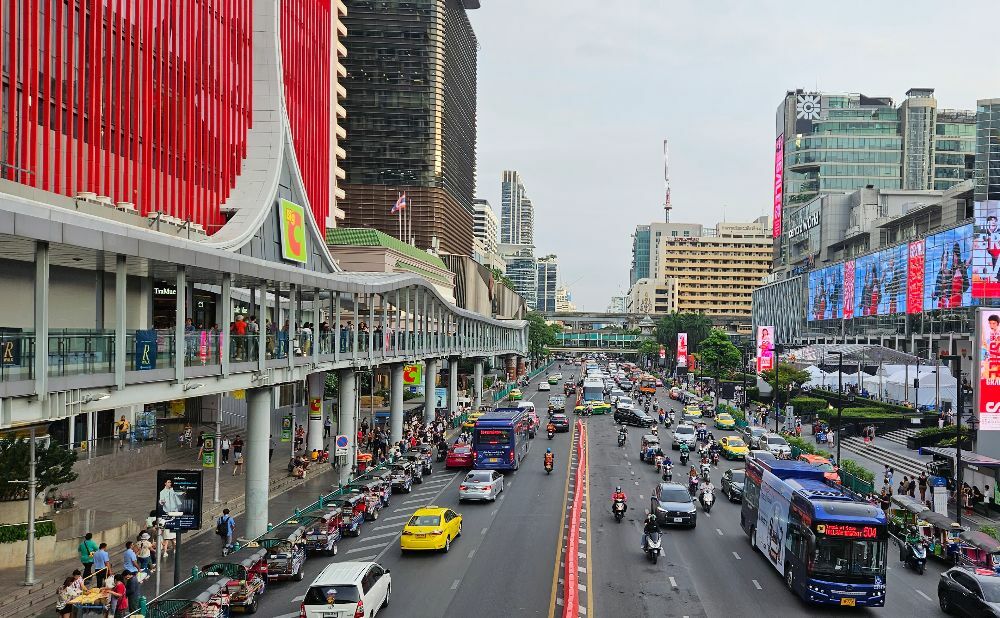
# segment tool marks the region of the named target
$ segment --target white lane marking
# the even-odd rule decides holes
[[[304,593],[303,595],[299,595],[292,598],[291,602],[294,603],[304,600]]]
[[[673,576],[671,576],[668,578],[672,588],[678,588],[678,584]]]
[[[368,546],[360,547],[349,549],[342,553],[348,554],[355,553],[363,551],[369,551],[376,550],[382,547],[382,545],[377,545],[373,546]]]
[[[470,560],[471,559],[472,559],[476,552],[476,550],[474,549],[470,551],[468,556]]]
[[[356,561],[361,562],[367,562],[374,561],[376,557],[376,555],[367,555],[369,556],[364,556],[356,558]]]
[[[737,552],[733,551],[732,553],[736,560],[741,560],[741,558],[738,554]]]
[[[389,517],[384,517],[380,520],[384,522],[387,521],[391,521],[407,519],[412,516],[408,514],[406,515],[401,515]],[[374,528],[375,531],[381,528]]]
[[[918,589],[914,589],[917,593],[928,601],[933,602],[931,598],[922,591]]]
[[[485,535],[488,531],[488,527],[483,527],[481,531],[481,535]]]
[[[384,525],[372,528],[371,530],[373,531],[377,531],[391,528],[395,528],[399,525],[397,524],[387,524],[389,525]],[[406,516],[404,517],[408,517],[410,516]]]
[[[294,612],[274,617],[276,618],[297,618],[300,616],[300,612],[296,611],[298,612]]]
[[[457,590],[460,584],[461,580],[457,579],[455,580],[454,580],[451,586],[451,590]]]
[[[491,512],[491,516],[495,516],[497,514],[498,510],[499,509],[493,509]]]
[[[719,536],[723,536],[724,534],[722,530],[718,528],[716,530]]]
[[[428,503],[429,501],[423,498],[418,498],[414,499],[401,502],[400,505],[403,506],[411,504],[420,503]]]
[[[762,590],[762,587],[758,581],[759,580],[753,579],[752,582],[757,590]]]
[[[358,542],[364,542],[368,541],[381,539],[395,536],[399,532],[391,532],[389,533],[385,533],[377,535],[369,536],[365,536]]]
[[[640,496],[640,500],[644,500],[644,497],[641,493]]]
[[[394,540],[386,544],[384,548],[375,556],[374,560],[376,561],[382,558],[382,557],[390,548],[393,544],[395,539]],[[429,502],[432,503],[451,485],[449,484],[443,486],[439,491]],[[393,536],[397,538],[401,535],[401,531],[393,534]]]
[[[639,482],[637,481],[635,481],[635,485],[638,486],[639,484]]]

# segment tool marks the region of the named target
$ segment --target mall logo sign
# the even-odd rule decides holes
[[[821,116],[822,105],[821,100],[821,95],[817,94],[803,94],[797,96],[796,103],[796,119],[819,120]]]

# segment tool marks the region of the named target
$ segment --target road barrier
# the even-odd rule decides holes
[[[579,614],[579,588],[578,573],[580,530],[583,496],[586,484],[586,461],[587,455],[586,442],[587,438],[586,426],[578,419],[576,423],[577,439],[576,445],[577,459],[573,501],[571,509],[565,557],[564,558],[565,570],[564,575],[563,618],[577,618]]]

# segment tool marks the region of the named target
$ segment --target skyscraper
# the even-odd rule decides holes
[[[977,102],[976,161],[974,196],[975,201],[1000,200],[1000,98],[980,100]]]
[[[635,283],[640,279],[650,277],[649,267],[650,257],[650,225],[637,225],[633,238],[632,261],[630,271],[630,285]]]
[[[347,109],[345,198],[341,203],[346,216],[346,227],[373,227],[392,235],[398,235],[398,217],[389,212],[399,193],[405,191],[409,200],[408,210],[418,248],[428,248],[436,238],[443,252],[471,256],[473,248],[473,205],[475,182],[477,40],[465,11],[479,7],[478,0],[417,0],[394,3],[347,0],[348,12],[343,21],[349,33],[345,86],[352,95],[343,103]]]
[[[501,194],[501,233],[500,242],[505,244],[522,245],[534,245],[533,226],[534,220],[532,203],[526,195],[525,189],[518,171],[507,170],[502,173]]]
[[[556,311],[558,291],[558,261],[555,255],[551,254],[537,259],[537,272],[535,308],[538,311],[545,311],[552,312]]]
[[[475,199],[473,206],[474,210],[473,231],[475,237],[482,242],[484,249],[491,252],[497,252],[498,242],[499,221],[496,215],[488,201],[484,199]]]

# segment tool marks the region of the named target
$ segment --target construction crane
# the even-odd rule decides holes
[[[670,221],[670,212],[672,207],[670,193],[669,170],[669,151],[668,140],[664,138],[663,143],[664,177],[665,189],[664,207],[665,213],[665,220],[668,224]]]

